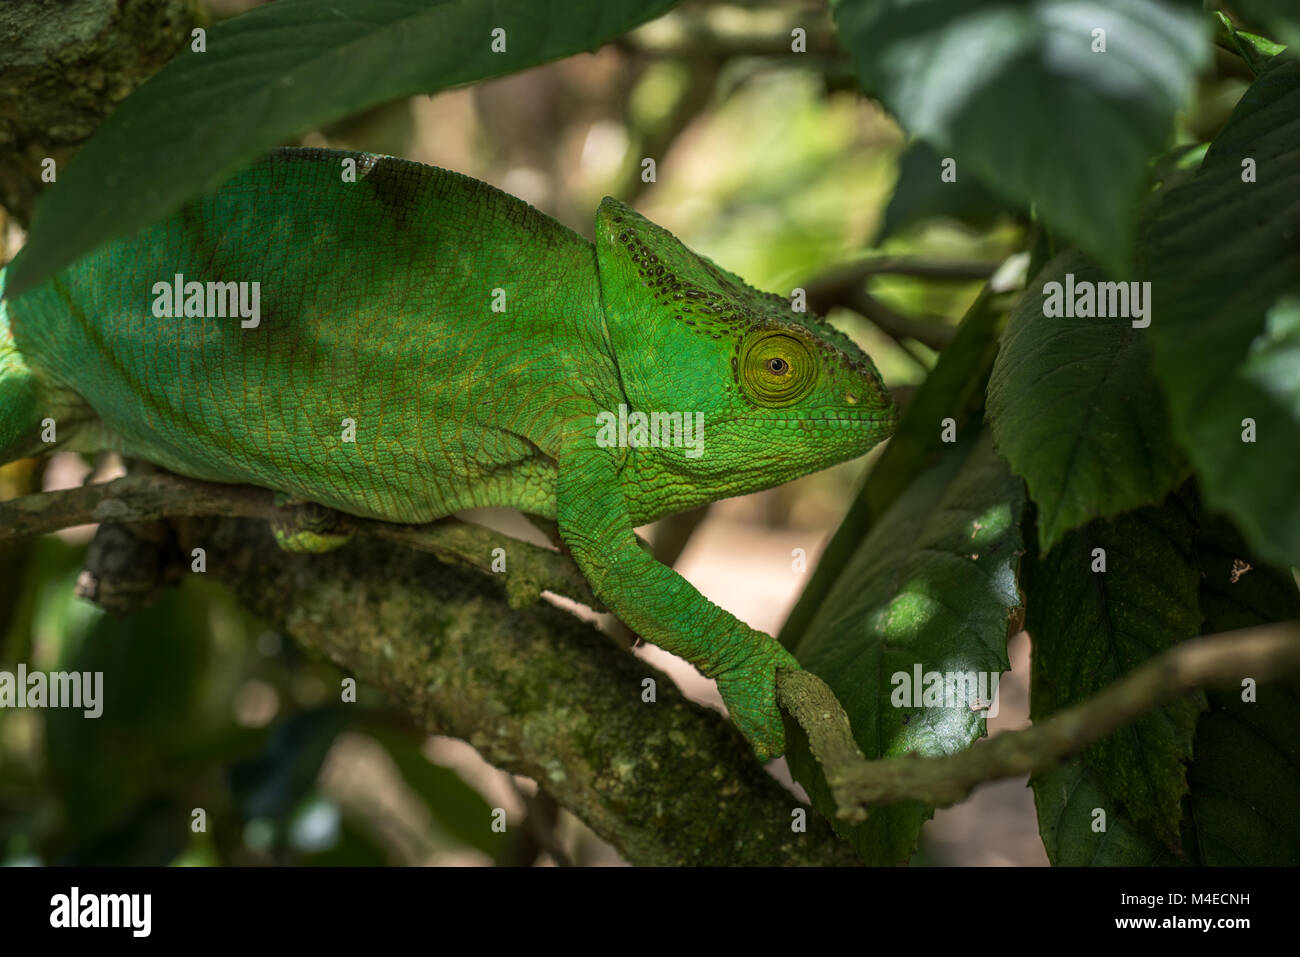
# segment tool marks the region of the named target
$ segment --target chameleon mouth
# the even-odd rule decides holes
[[[874,414],[828,416],[815,418],[741,417],[716,422],[714,428],[720,430],[732,426],[752,432],[759,429],[774,441],[802,439],[820,431],[824,441],[874,446],[895,432],[898,420],[896,415],[878,412]]]
[[[778,423],[793,426],[828,423],[833,424],[866,425],[875,425],[897,421],[897,415],[886,412],[865,413],[860,415],[845,415],[790,418],[782,417],[764,417],[760,418],[748,417],[728,420],[735,422],[749,422]]]
[[[893,406],[883,410],[866,410],[850,412],[837,411],[833,414],[785,418],[772,416],[731,420],[777,427],[782,431],[826,429],[832,431],[837,437],[859,434],[865,439],[870,433],[876,442],[895,432],[900,418],[899,410]]]

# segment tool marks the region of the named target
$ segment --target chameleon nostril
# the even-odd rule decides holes
[[[855,395],[851,394],[845,394],[845,399],[848,404],[853,405],[857,405],[858,399]]]

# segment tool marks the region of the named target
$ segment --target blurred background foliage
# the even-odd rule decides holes
[[[864,347],[899,395],[925,378],[942,343],[998,263],[1026,244],[1026,220],[971,179],[940,189],[934,153],[907,138],[879,105],[861,95],[823,3],[692,3],[597,51],[455,91],[398,100],[293,139],[294,144],[371,150],[461,171],[522,197],[589,238],[599,198],[614,194],[756,286],[783,294],[867,261],[881,266],[861,273],[873,315],[831,302],[830,318]],[[492,770],[460,742],[427,738],[365,686],[353,706],[338,705],[344,674],[328,663],[309,660],[239,608],[224,591],[192,575],[152,606],[122,619],[109,616],[73,594],[90,530],[75,529],[0,552],[0,667],[104,672],[104,716],[87,721],[76,711],[0,710],[0,859],[3,863],[220,864],[611,863],[615,854],[530,784]],[[786,532],[814,552],[835,527],[874,457],[869,457],[718,508],[730,522]],[[1200,79],[1194,108],[1179,114],[1176,142],[1193,146],[1215,134],[1245,89],[1250,75],[1223,56],[1218,68]],[[63,456],[43,476],[46,489],[75,484],[90,464]],[[200,22],[217,22],[255,5],[239,0],[211,0],[197,9]],[[959,849],[923,842],[917,862],[970,862]],[[896,261],[952,266],[952,275],[907,275],[886,268]],[[650,531],[679,555],[700,515],[687,526]],[[790,25],[808,29],[808,54],[788,54]],[[13,222],[3,234],[10,259],[24,237]],[[490,827],[494,807],[504,809],[512,826],[503,834]],[[656,159],[656,182],[642,181],[642,157]],[[29,481],[18,466],[5,475],[18,488]],[[742,618],[754,619],[740,598],[728,606]],[[1041,848],[1007,860],[1042,862]],[[705,21],[730,28],[716,35],[701,28]],[[774,560],[789,565],[784,543]]]

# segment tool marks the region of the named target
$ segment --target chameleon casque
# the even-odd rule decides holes
[[[788,299],[755,291],[612,197],[598,206],[594,245],[517,198],[461,174],[371,154],[280,149],[163,221],[108,244],[14,301],[0,302],[0,462],[51,451],[40,435],[42,419],[56,420],[58,446],[81,451],[111,449],[196,479],[263,486],[290,500],[394,522],[424,523],[470,507],[507,506],[557,522],[559,534],[599,599],[641,637],[691,661],[717,682],[732,719],[762,759],[784,752],[784,731],[775,696],[776,668],[799,666],[777,642],[717,607],[640,547],[633,528],[670,513],[773,486],[867,452],[893,430],[897,412],[868,355],[822,319],[793,311]],[[185,280],[260,283],[260,320],[252,329],[236,318],[157,317],[154,284]],[[620,409],[703,414],[702,455],[680,449],[598,443],[598,415]],[[301,550],[320,546],[310,534],[287,535],[280,544]],[[355,441],[343,441],[342,420],[355,421]],[[340,172],[354,161],[354,182]]]

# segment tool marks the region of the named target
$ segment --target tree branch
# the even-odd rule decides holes
[[[56,492],[32,494],[0,503],[0,540],[41,534],[76,525],[101,522],[134,523],[181,517],[235,517],[271,520],[283,513],[274,503],[271,491],[254,487],[203,482],[162,472],[129,476],[105,483]],[[505,549],[507,571],[502,575],[511,607],[522,607],[536,601],[543,591],[552,591],[597,609],[601,608],[589,585],[569,557],[453,518],[423,525],[403,525],[361,518],[336,512],[330,516],[330,530],[362,535],[432,554],[444,561],[468,565],[493,574],[494,549]]]
[[[0,164],[0,203],[22,224],[29,222],[36,198],[46,186],[43,161],[53,158],[59,170],[123,98],[166,63],[187,40],[195,16],[190,0],[65,0],[55,9],[43,0],[6,0],[0,7]]]
[[[824,315],[839,305],[858,312],[895,340],[912,339],[938,351],[943,349],[955,336],[955,327],[940,317],[918,319],[898,313],[866,290],[865,284],[872,276],[888,274],[903,275],[940,281],[969,281],[987,279],[996,272],[999,264],[986,262],[948,262],[887,257],[877,257],[832,270],[814,278],[805,285],[810,309]]]
[[[933,260],[896,256],[882,256],[863,259],[823,274],[813,284],[824,283],[831,286],[862,282],[876,275],[898,275],[940,281],[960,282],[988,280],[995,274],[1000,264],[992,261]]]
[[[243,604],[305,649],[327,656],[356,677],[380,689],[426,731],[463,738],[495,766],[530,777],[633,863],[665,865],[846,865],[860,862],[824,820],[809,814],[807,833],[792,832],[790,812],[800,804],[757,764],[740,734],[718,713],[685,700],[668,677],[613,644],[591,626],[544,602],[512,612],[488,577],[362,538],[328,554],[284,554],[275,546],[264,522],[225,519],[186,525],[181,546],[206,548],[209,573],[225,583]],[[656,701],[642,701],[644,679],[656,682]]]
[[[932,758],[915,756],[866,761],[852,736],[847,716],[828,687],[808,671],[781,671],[778,683],[778,700],[808,734],[813,753],[821,765],[843,820],[862,821],[869,807],[913,798],[941,808],[962,801],[980,783],[1047,769],[1165,702],[1200,687],[1236,685],[1247,676],[1263,684],[1300,673],[1300,622],[1290,622],[1200,637],[1184,641],[1142,665],[1089,700],[1059,712],[1027,729],[1001,733],[954,755]]]
[[[270,492],[252,487],[219,485],[158,473],[0,502],[0,541],[90,522],[105,522],[101,530],[166,518],[182,554],[203,547],[209,574],[224,582],[244,605],[308,651],[315,651],[383,691],[425,731],[464,738],[494,765],[532,778],[633,863],[796,865],[861,863],[825,822],[812,814],[806,834],[791,831],[791,812],[799,803],[755,762],[747,744],[721,714],[684,700],[670,678],[619,648],[598,630],[546,602],[511,610],[502,599],[502,586],[512,601],[545,588],[573,596],[580,591],[569,576],[581,576],[566,556],[454,521],[406,527],[342,516],[348,528],[363,533],[341,549],[325,554],[286,554],[275,545],[265,520],[277,514]],[[508,575],[482,575],[499,543],[511,554]],[[409,544],[478,570],[443,564],[393,544]],[[646,677],[655,681],[655,702],[641,700]]]
[[[573,699],[590,703],[606,698],[602,727],[622,722],[626,736],[605,732],[606,747],[590,755],[589,771],[598,776],[609,748],[621,748],[645,735],[640,679],[653,669],[620,653],[591,628],[550,607],[515,612],[547,619],[519,623],[496,602],[482,602],[485,579],[447,570],[443,576],[413,573],[422,560],[364,541],[327,555],[285,555],[270,541],[265,524],[230,519],[270,519],[278,512],[269,491],[201,482],[160,473],[0,502],[0,539],[18,538],[86,522],[140,522],[172,517],[225,517],[200,543],[213,539],[225,559],[210,558],[210,566],[247,604],[306,647],[317,649],[390,693],[429,730],[464,737],[498,765],[530,776],[631,857],[662,863],[661,852],[620,812],[592,808],[590,791],[573,792],[565,785],[582,757],[567,734],[585,734],[589,744],[593,727],[572,715],[554,688],[590,674]],[[1092,698],[1026,730],[999,734],[955,755],[938,758],[906,757],[867,762],[854,741],[847,716],[829,688],[810,671],[781,672],[777,687],[780,704],[805,730],[844,820],[861,821],[869,807],[913,798],[941,808],[961,801],[980,783],[1048,768],[1174,697],[1207,685],[1238,683],[1246,675],[1264,683],[1300,671],[1300,626],[1294,623],[1192,639],[1167,651]],[[505,580],[512,607],[524,594],[536,598],[542,587],[573,596],[571,576],[581,576],[566,557],[456,521],[406,527],[341,515],[350,530],[487,571],[494,542],[524,551]],[[659,674],[657,715],[668,714],[686,725],[668,729],[669,748],[701,736],[697,721],[714,726],[692,753],[757,771],[733,729],[677,697],[670,681]],[[487,667],[462,660],[470,652],[459,646],[444,667],[430,668],[419,635],[483,642],[481,656],[515,659],[520,627],[544,646],[530,665],[519,664],[515,691],[529,683],[533,668],[540,686],[519,697],[500,676],[503,661]],[[483,730],[487,716],[513,715],[519,726],[504,742]],[[340,600],[359,590],[360,607],[392,607],[389,618],[369,616],[360,622]],[[576,630],[602,649],[582,651],[604,661],[565,662]],[[422,627],[410,617],[432,599],[442,628]],[[823,833],[813,854],[840,860],[841,846]],[[771,845],[791,854],[785,826],[764,829]],[[522,700],[532,702],[524,711],[550,715],[543,730],[517,712]],[[484,708],[458,707],[468,681]],[[210,521],[179,526],[178,534],[191,538]],[[410,661],[394,656],[394,648],[415,641]],[[758,791],[773,800],[772,781],[761,773]],[[508,583],[528,563],[535,563],[521,586]],[[591,671],[604,667],[624,672],[620,681]],[[622,703],[609,702],[607,689],[622,685]],[[704,802],[693,811],[708,818],[710,797],[694,796]],[[433,690],[451,684],[459,690],[447,699]],[[461,577],[463,587],[447,592],[452,574]],[[480,685],[467,676],[499,673]],[[551,750],[533,748],[541,736]]]
[[[617,813],[594,813],[585,791],[575,795],[565,786],[572,760],[580,757],[564,733],[592,733],[592,726],[573,727],[574,717],[554,688],[593,668],[633,669],[639,677],[592,675],[573,698],[588,703],[609,695],[596,689],[624,685],[622,704],[606,701],[608,722],[629,725],[604,747],[624,747],[641,736],[640,679],[653,669],[620,653],[597,632],[550,606],[521,612],[548,618],[526,625],[546,648],[536,653],[537,680],[552,687],[530,689],[528,710],[549,714],[570,730],[541,732],[516,713],[528,734],[497,745],[477,722],[518,711],[519,700],[499,676],[473,688],[488,704],[465,712],[432,689],[474,681],[469,676],[500,672],[503,662],[485,668],[459,659],[428,670],[425,654],[395,659],[393,648],[430,635],[484,642],[482,655],[514,656],[519,623],[495,601],[482,602],[485,579],[450,570],[464,585],[452,594],[446,576],[415,574],[420,558],[380,548],[380,543],[401,544],[486,571],[493,546],[524,550],[505,582],[512,607],[525,594],[535,599],[542,588],[573,596],[576,570],[565,556],[455,521],[408,527],[341,515],[348,529],[380,541],[361,542],[327,555],[285,555],[271,542],[265,524],[231,520],[275,517],[271,493],[254,487],[219,485],[158,473],[0,502],[0,541],[90,522],[140,522],[171,517],[223,517],[209,537],[237,558],[209,562],[245,603],[307,647],[316,649],[393,694],[428,730],[465,737],[497,765],[534,777],[602,835],[623,835],[621,848],[663,863],[633,823]],[[844,820],[860,821],[871,806],[912,799],[941,807],[958,803],[980,783],[1048,768],[1174,697],[1203,686],[1237,683],[1245,675],[1266,683],[1300,671],[1300,622],[1192,639],[1175,646],[1090,699],[1029,728],[977,742],[959,754],[938,758],[906,757],[866,762],[852,736],[849,720],[828,686],[808,671],[781,671],[777,687],[780,704],[805,730]],[[659,714],[694,709],[688,735],[701,738],[694,720],[715,725],[695,746],[698,755],[757,771],[734,730],[718,717],[678,699],[670,681],[658,675]],[[599,643],[601,663],[560,663],[559,643],[572,641],[575,630]],[[360,591],[361,607],[394,607],[388,618],[359,620],[341,600],[349,592]],[[401,609],[417,610],[431,599],[441,611],[441,630],[418,626]],[[540,775],[536,771],[538,735],[558,754]],[[840,860],[838,842],[821,834],[815,854]],[[787,851],[785,827],[766,828],[769,841]],[[180,525],[177,534],[189,540],[210,521]],[[521,565],[535,563],[520,586],[508,584]],[[668,733],[673,747],[687,742],[678,735],[676,727]],[[369,632],[371,642],[352,640]]]

